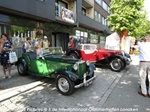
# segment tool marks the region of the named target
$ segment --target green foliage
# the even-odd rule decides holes
[[[32,21],[26,18],[22,18],[12,17],[11,15],[10,19],[11,25],[22,26],[26,27],[35,28],[36,26],[36,22],[34,21]]]
[[[53,32],[59,32],[57,31],[71,34],[73,34],[73,26],[69,26],[65,25],[67,26],[55,23],[45,23],[43,24],[43,28],[46,32],[46,35],[50,35],[52,31]]]
[[[29,28],[20,26],[16,26],[12,25],[11,28],[12,31],[14,32],[18,32],[23,33],[29,30]]]
[[[36,38],[38,38],[42,39],[43,37],[43,35],[36,35]]]
[[[111,27],[113,31],[116,30],[119,34],[123,34],[122,33],[123,30],[127,30],[129,35],[134,36],[138,36],[142,33],[145,33],[145,31],[141,31],[142,27],[145,27],[145,23],[143,21],[147,20],[146,19],[146,14],[144,10],[143,9],[143,0],[112,0],[110,4],[110,10],[112,13],[111,15],[107,17],[107,20],[111,21],[110,22],[109,27]]]
[[[29,20],[26,18],[26,19],[14,17],[10,16],[11,31],[11,35],[15,34],[14,33],[14,32],[19,33],[24,33],[28,31],[33,30],[35,27],[36,29],[36,22]]]
[[[150,21],[146,20],[142,20],[141,23],[141,25],[137,28],[135,30],[137,38],[140,39],[144,38],[146,35],[150,33]]]

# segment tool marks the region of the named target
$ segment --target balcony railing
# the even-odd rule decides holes
[[[55,16],[60,18],[62,20],[68,22],[75,23],[75,13],[73,11],[69,10],[64,7],[63,8],[60,4],[56,3],[55,4]]]

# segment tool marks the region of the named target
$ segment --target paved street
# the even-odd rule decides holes
[[[130,110],[134,109],[134,112],[136,111],[141,112],[150,112],[150,105],[149,107],[150,98],[146,98],[142,96],[137,93],[139,89],[139,78],[137,70],[138,72],[138,67],[136,66],[131,66],[131,68],[126,71],[122,76],[114,89],[103,106],[105,108],[110,108],[114,107],[115,108],[120,108],[123,112],[123,109],[128,109],[129,111],[129,112],[133,112]],[[124,112],[128,112],[128,111],[125,110]]]
[[[3,112],[44,112],[42,111],[49,112],[117,112],[122,111],[127,112],[127,111],[131,112],[131,110],[135,112],[150,112],[149,102],[150,98],[145,98],[137,94],[139,88],[138,65],[131,65],[121,72],[117,73],[105,68],[96,70],[96,74],[97,76],[93,84],[88,87],[84,87],[77,89],[73,95],[69,96],[64,96],[60,94],[57,90],[55,86],[55,80],[32,76],[19,76],[14,66],[12,73],[13,77],[10,79],[0,79],[0,87],[4,87],[4,90],[0,91],[0,111]],[[0,73],[0,78],[2,77],[2,73]]]

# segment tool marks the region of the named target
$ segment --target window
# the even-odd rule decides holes
[[[86,15],[86,9],[82,7],[82,14],[85,15]]]
[[[100,14],[96,11],[94,11],[94,20],[100,23],[102,23],[102,18],[101,14]]]
[[[56,3],[62,7],[67,8],[68,8],[68,4],[67,3],[60,0],[55,0]]]
[[[108,11],[108,5],[103,1],[102,7],[107,11]]]
[[[94,11],[94,20],[96,21],[100,21],[98,19],[98,15],[97,11]]]
[[[96,34],[92,34],[91,32],[90,37],[90,43],[94,43],[97,44],[98,42],[98,35]]]
[[[102,23],[104,26],[104,17],[102,15]]]
[[[110,23],[110,21],[107,21],[107,27]]]
[[[108,5],[108,13],[111,14],[110,9],[109,11],[110,7]]]
[[[106,26],[105,16],[104,18],[102,15],[102,24]]]
[[[101,6],[102,4],[102,0],[95,0],[95,2]]]
[[[62,9],[65,8],[67,9],[68,5],[67,3],[57,0],[55,2],[55,15],[59,17],[61,17]]]
[[[103,25],[108,26],[108,21],[105,20],[106,18],[96,11],[94,11],[94,20],[98,22]]]
[[[106,4],[104,0],[95,0],[95,1],[98,5],[102,6],[102,8],[108,12],[109,13],[110,13],[109,9],[109,5],[107,3]]]
[[[98,14],[98,17],[99,21],[97,21],[101,23],[101,14]]]

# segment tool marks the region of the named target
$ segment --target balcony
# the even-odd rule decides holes
[[[66,8],[61,6],[60,4],[56,3],[55,4],[55,15],[57,20],[65,22],[72,23],[74,24],[76,21],[76,17],[74,12],[68,9],[66,9]]]
[[[94,1],[93,4],[91,0],[82,0],[82,5],[87,8],[92,8],[94,5]]]

